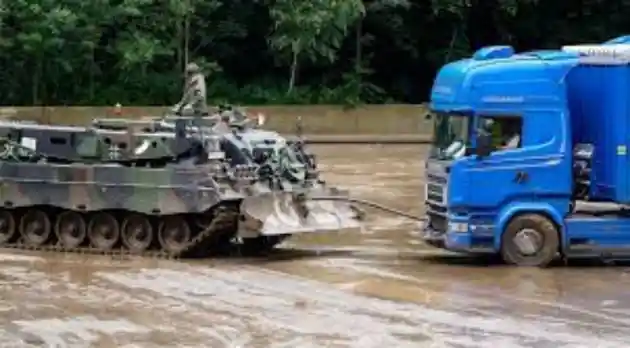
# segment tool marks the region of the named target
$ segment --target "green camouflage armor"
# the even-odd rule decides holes
[[[309,195],[344,197],[346,193],[327,186],[296,153],[287,154],[291,146],[259,130],[244,128],[223,135],[211,131],[212,121],[199,126],[181,117],[168,122],[163,119],[129,120],[122,119],[96,120],[93,127],[68,127],[0,121],[0,247],[5,247],[174,257],[193,254],[208,255],[237,245],[241,251],[266,251],[292,234],[305,232],[326,231],[358,227],[349,206],[342,202],[315,202],[308,199]]]

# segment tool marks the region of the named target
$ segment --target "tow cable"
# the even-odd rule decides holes
[[[389,207],[369,200],[334,196],[312,196],[308,199],[316,201],[343,201],[357,204],[367,206],[372,208],[390,213],[396,215],[404,217],[408,219],[420,222],[424,222],[428,219],[424,217],[419,217],[399,210],[394,208]],[[352,207],[353,210],[358,210],[359,215],[360,215],[359,219],[362,220],[365,215],[365,212],[361,211],[356,207]]]

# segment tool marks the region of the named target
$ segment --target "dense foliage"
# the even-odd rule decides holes
[[[209,71],[209,96],[212,102],[227,101],[244,104],[283,103],[344,103],[419,102],[425,99],[437,68],[445,62],[468,54],[474,49],[487,44],[508,43],[520,49],[555,47],[564,43],[599,42],[624,33],[629,26],[630,5],[627,1],[597,0],[542,1],[534,0],[178,0],[0,0],[0,93],[3,105],[137,104],[172,104],[181,95],[183,67],[187,59],[199,62]]]

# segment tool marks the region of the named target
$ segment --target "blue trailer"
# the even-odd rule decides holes
[[[472,57],[447,64],[439,71],[432,89],[430,106],[435,128],[431,151],[426,163],[426,220],[422,233],[425,242],[439,248],[468,253],[497,253],[508,263],[521,266],[547,266],[554,258],[596,257],[622,259],[630,257],[630,199],[630,36],[623,36],[602,44],[569,46],[559,50],[517,53],[510,46],[494,46],[480,49]]]

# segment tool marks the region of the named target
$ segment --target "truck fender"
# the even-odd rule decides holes
[[[563,218],[561,213],[549,203],[538,202],[530,202],[524,203],[518,202],[514,202],[503,208],[499,214],[496,225],[494,243],[495,250],[500,250],[502,233],[503,233],[509,222],[515,215],[523,213],[541,213],[550,218],[558,226],[563,227]],[[560,236],[561,245],[564,247],[564,238]]]

